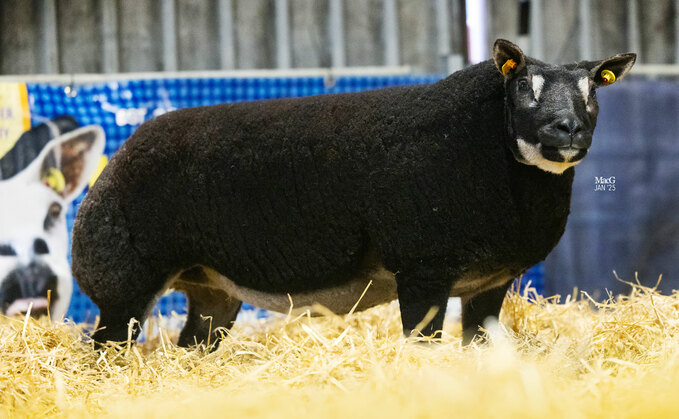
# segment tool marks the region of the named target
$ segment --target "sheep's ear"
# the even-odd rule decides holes
[[[513,76],[525,67],[525,58],[524,54],[520,48],[512,42],[502,39],[496,39],[493,50],[493,60],[498,70],[507,78],[509,78]]]
[[[625,53],[623,54],[619,54],[600,61],[592,61],[581,63],[581,66],[590,71],[590,76],[597,87],[609,85],[621,79],[630,71],[636,60],[636,54],[632,53]]]

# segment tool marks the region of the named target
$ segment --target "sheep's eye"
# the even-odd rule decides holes
[[[530,87],[528,81],[525,79],[521,79],[517,81],[518,89],[522,91],[526,91],[530,89]]]

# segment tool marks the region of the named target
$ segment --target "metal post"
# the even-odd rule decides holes
[[[235,69],[235,47],[234,30],[232,10],[232,0],[218,0],[218,6],[219,45],[220,47],[220,63],[221,69]]]
[[[453,57],[450,59],[457,61],[459,68],[454,69],[456,70],[461,69],[464,65],[468,56],[468,36],[466,22],[466,0],[452,0],[452,10],[451,8],[454,24],[451,33],[453,49],[452,47]]]
[[[343,0],[330,0],[329,5],[329,20],[331,44],[331,59],[332,67],[345,67],[345,62],[344,25],[343,20]]]
[[[516,44],[523,50],[530,53],[530,0],[520,0],[518,4],[518,13],[519,17],[518,32],[518,36],[516,40]]]
[[[587,59],[592,59],[592,36],[590,16],[591,16],[590,11],[590,0],[580,0],[579,3],[579,58],[584,60]]]
[[[104,1],[99,2],[102,19],[101,27],[103,40],[102,51],[102,72],[107,73],[114,73],[119,72],[119,59],[118,36],[118,26],[117,3],[113,1]]]
[[[399,35],[398,18],[396,4],[396,0],[383,0],[383,30],[385,61],[385,65],[390,66],[398,66],[400,61],[399,52]]]
[[[679,65],[679,14],[678,16],[679,10],[679,0],[675,0],[673,3],[674,11],[674,24],[675,40],[675,49],[674,47],[675,52],[674,63]],[[636,52],[638,51],[633,51]]]
[[[488,33],[487,29],[488,15],[486,4],[486,0],[466,0],[466,21],[469,47],[468,54],[469,63],[478,63],[488,58],[488,41],[487,37]]]
[[[277,68],[286,69],[291,67],[291,58],[290,35],[288,9],[288,0],[275,0],[275,19],[276,41],[276,62]]]
[[[51,74],[59,73],[58,42],[57,21],[55,0],[41,0],[40,6],[42,29],[41,49],[40,70],[42,73]]]
[[[177,71],[177,51],[175,9],[175,0],[162,0],[161,5],[161,19],[162,33],[163,71]]]
[[[531,0],[530,11],[530,36],[531,48],[530,55],[537,59],[544,60],[543,34],[542,5],[542,0]]]
[[[640,49],[639,50],[640,44],[639,26],[638,15],[638,8],[636,0],[628,0],[627,27],[628,25],[628,46],[630,51],[637,53],[637,62],[641,62]]]
[[[448,63],[451,52],[450,31],[449,23],[450,19],[448,0],[436,0],[435,6],[437,33],[437,53],[440,64],[440,70],[444,73],[449,73],[450,69]]]

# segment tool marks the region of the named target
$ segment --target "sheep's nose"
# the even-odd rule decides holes
[[[582,130],[582,124],[578,119],[574,118],[564,118],[557,121],[556,122],[554,127],[561,135],[565,134],[570,137],[574,136]]]

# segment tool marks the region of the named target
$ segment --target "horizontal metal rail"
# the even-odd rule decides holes
[[[631,75],[658,76],[679,76],[679,64],[636,64],[632,69],[630,73]]]
[[[149,79],[186,78],[252,78],[291,77],[331,77],[354,76],[393,75],[405,75],[413,73],[413,69],[409,66],[383,67],[353,67],[293,69],[232,70],[191,71],[163,72],[116,73],[108,74],[46,74],[24,75],[8,75],[0,76],[0,82],[26,82],[30,83],[49,82],[64,84],[80,84],[98,82]]]

